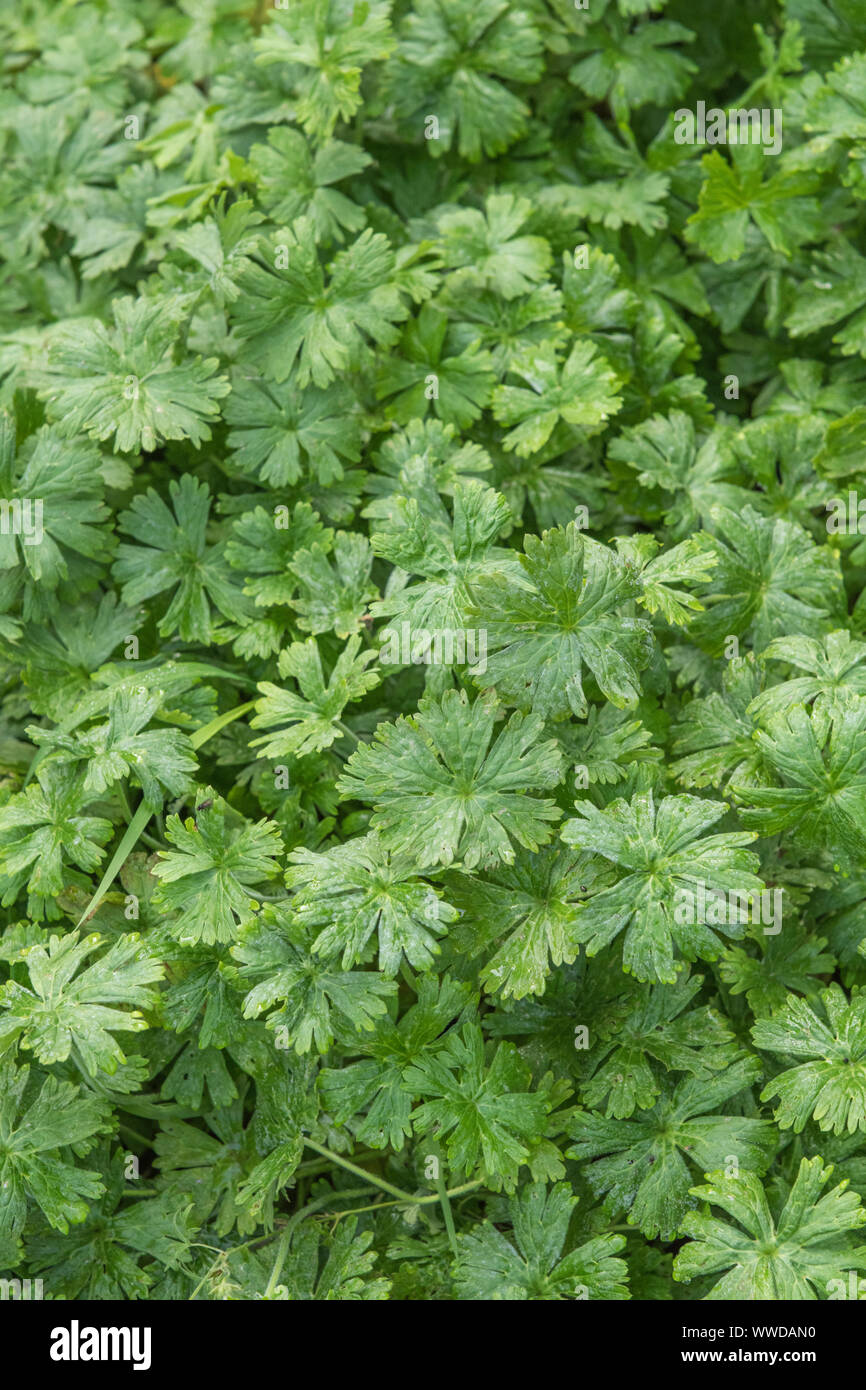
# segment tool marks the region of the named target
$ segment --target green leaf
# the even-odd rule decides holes
[[[334,960],[318,959],[311,954],[305,923],[282,908],[266,908],[259,922],[248,921],[231,953],[241,962],[240,979],[253,986],[244,999],[244,1016],[252,1019],[269,1009],[267,1027],[277,1032],[277,1045],[304,1054],[314,1044],[317,1052],[326,1053],[332,1044],[339,1024],[344,1031],[372,1031],[378,1017],[385,1013],[385,1000],[394,995],[395,986],[374,972],[342,970]]]
[[[686,237],[703,250],[717,263],[740,259],[746,247],[746,235],[751,222],[760,232],[774,252],[789,257],[805,242],[819,239],[823,230],[819,204],[813,196],[816,187],[814,177],[807,173],[784,170],[772,174],[765,160],[765,150],[758,144],[733,146],[730,164],[716,150],[702,158],[705,180],[700,193],[698,209],[688,220]]]
[[[717,1107],[759,1078],[761,1068],[754,1058],[738,1062],[714,1077],[689,1077],[672,1088],[668,1083],[655,1106],[632,1119],[615,1120],[577,1111],[569,1127],[575,1141],[567,1156],[591,1161],[584,1173],[594,1193],[605,1196],[611,1213],[627,1212],[629,1223],[637,1226],[647,1238],[674,1239],[688,1211],[695,1207],[691,1164],[703,1172],[729,1162],[733,1154],[741,1168],[740,1181],[747,1182],[755,1171],[765,1172],[774,1148],[773,1128],[766,1121],[713,1112]]]
[[[774,1117],[779,1126],[800,1133],[811,1116],[822,1130],[840,1133],[866,1129],[866,997],[856,990],[848,1001],[839,985],[833,984],[820,993],[822,1009],[818,1012],[803,1000],[789,994],[783,1008],[767,1019],[760,1019],[751,1030],[756,1046],[789,1058],[809,1059],[781,1073],[765,1086],[761,1099],[780,1098]]]
[[[342,965],[345,970],[365,958],[367,945],[374,933],[378,937],[379,967],[386,977],[396,975],[403,957],[415,970],[429,970],[439,949],[436,938],[445,933],[458,914],[433,887],[417,876],[411,859],[388,853],[374,833],[321,853],[299,848],[292,853],[285,881],[294,890],[293,907],[308,929],[320,928],[311,949],[328,957],[342,950]]]
[[[481,1224],[475,1231],[460,1238],[455,1278],[460,1299],[492,1301],[556,1301],[576,1299],[628,1299],[626,1262],[615,1257],[625,1244],[624,1236],[601,1235],[563,1254],[571,1216],[577,1201],[564,1182],[549,1188],[539,1183],[525,1186],[509,1204],[509,1214],[513,1229],[513,1242],[488,1220]]]
[[[708,1174],[708,1184],[691,1189],[695,1197],[721,1208],[732,1221],[696,1213],[686,1216],[682,1232],[691,1238],[677,1254],[673,1272],[680,1281],[724,1272],[706,1297],[712,1300],[815,1300],[839,1287],[846,1287],[848,1270],[866,1267],[865,1249],[853,1245],[849,1234],[866,1224],[866,1215],[856,1192],[847,1192],[847,1181],[820,1195],[833,1170],[819,1157],[802,1159],[797,1176],[780,1209],[772,1209],[758,1177],[749,1171],[730,1178],[720,1170]]]
[[[28,1088],[30,1067],[18,1067],[9,1059],[0,1063],[0,1141],[3,1150],[0,1171],[0,1235],[5,1240],[15,1240],[24,1228],[29,1201],[42,1211],[51,1228],[66,1234],[71,1224],[86,1220],[90,1202],[104,1190],[97,1171],[79,1167],[71,1161],[70,1145],[85,1153],[96,1134],[108,1130],[108,1107],[101,1097],[81,1091],[77,1086],[52,1076],[45,1077],[38,1092]]]
[[[748,895],[763,888],[756,874],[758,856],[742,848],[756,837],[752,833],[739,831],[704,835],[704,831],[723,816],[727,808],[721,803],[686,795],[664,797],[656,807],[652,792],[633,797],[630,802],[620,797],[602,810],[585,801],[575,803],[581,819],[567,821],[561,832],[565,843],[598,855],[620,868],[616,884],[599,892],[583,906],[575,927],[576,938],[587,943],[587,953],[594,956],[624,929],[623,966],[640,980],[674,983],[684,960],[716,960],[722,948],[713,926],[736,938],[745,931],[738,903],[735,911],[724,894]],[[701,890],[711,905],[704,913],[701,909]]]
[[[236,938],[239,923],[250,918],[256,885],[274,876],[282,846],[277,827],[265,819],[253,824],[234,811],[208,788],[211,795],[196,806],[195,815],[182,820],[175,814],[166,821],[166,836],[175,851],[160,851],[160,860],[151,870],[160,881],[154,903],[172,915],[169,923],[172,934],[181,942],[228,942]]]
[[[495,1190],[513,1191],[520,1166],[528,1160],[530,1153],[527,1143],[541,1139],[550,1102],[541,1091],[529,1092],[530,1074],[511,1043],[501,1043],[486,1066],[480,1027],[469,1025],[459,1034],[451,1034],[436,1057],[427,1057],[406,1071],[405,1083],[424,1099],[412,1114],[414,1131],[423,1137],[434,1131],[445,1139],[448,1163],[452,1172],[472,1174],[480,1164],[483,1178]]]
[[[560,365],[552,344],[544,343],[536,352],[513,364],[511,370],[527,382],[526,387],[504,385],[496,388],[493,398],[493,411],[497,422],[512,427],[505,436],[503,446],[524,458],[543,449],[560,422],[589,434],[597,433],[620,407],[619,378],[593,344],[584,341],[575,344],[564,363]]]
[[[310,382],[323,389],[354,363],[367,339],[388,347],[399,338],[395,325],[409,315],[395,281],[396,261],[386,237],[367,228],[351,246],[335,256],[327,282],[316,252],[313,223],[301,217],[282,233],[269,251],[269,267],[256,263],[239,278],[241,294],[233,310],[237,336],[249,344],[247,359],[273,381],[285,382],[296,365],[297,384],[304,389]]]
[[[526,794],[551,788],[561,780],[560,756],[554,740],[542,740],[542,720],[515,712],[495,739],[496,704],[480,699],[471,704],[464,692],[447,691],[440,701],[428,697],[419,703],[418,715],[378,726],[372,744],[357,748],[337,785],[342,794],[373,803],[372,826],[382,832],[384,843],[394,851],[412,856],[421,868],[439,864],[450,865],[458,858],[467,869],[515,860],[514,842],[533,851],[551,838],[550,823],[559,819],[559,812],[550,800]]]
[[[62,937],[52,936],[47,947],[34,946],[27,951],[26,963],[31,989],[10,979],[0,993],[0,1026],[0,1049],[5,1049],[16,1039],[45,1065],[66,1060],[72,1052],[92,1076],[100,1069],[112,1073],[127,1059],[111,1033],[115,1031],[137,1032],[148,1027],[141,1010],[154,1008],[157,993],[146,987],[163,977],[163,966],[141,946],[137,934],[121,937],[96,961],[84,967],[85,960],[105,942],[96,934],[79,941],[77,933],[71,932]],[[129,1013],[117,1005],[136,1005]]]
[[[593,678],[604,697],[620,708],[639,699],[641,669],[647,665],[652,652],[652,634],[647,622],[623,615],[623,608],[639,591],[630,570],[608,548],[582,535],[574,522],[565,527],[543,533],[541,538],[527,536],[519,579],[493,572],[480,576],[472,588],[472,616],[487,621],[488,645],[493,649],[485,671],[474,677],[481,689],[493,689],[507,703],[551,719],[587,716],[588,703],[584,688],[585,672]]]
[[[46,390],[49,413],[63,433],[68,435],[80,430],[97,440],[114,440],[117,451],[154,450],[167,440],[189,440],[196,446],[211,438],[210,423],[219,417],[218,401],[229,393],[229,381],[216,373],[217,358],[175,358],[179,324],[186,314],[182,302],[121,299],[113,301],[114,328],[95,322],[77,323],[55,337],[49,365],[52,385]]]
[[[278,669],[282,679],[295,678],[300,695],[267,682],[259,683],[264,697],[256,702],[256,714],[251,723],[254,728],[284,726],[275,733],[262,736],[252,740],[252,747],[262,747],[259,757],[299,756],[330,747],[343,733],[341,718],[346,705],[359,699],[380,682],[378,674],[365,669],[376,655],[372,650],[359,653],[361,638],[356,634],[349,638],[326,683],[320,654],[315,637],[293,644],[279,656]]]

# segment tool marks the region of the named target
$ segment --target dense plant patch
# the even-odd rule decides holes
[[[0,13],[4,74],[0,104],[0,1274],[56,1299],[829,1299],[856,1296],[866,1265],[866,483],[866,8],[849,0],[693,4],[682,0],[180,0],[24,0]]]

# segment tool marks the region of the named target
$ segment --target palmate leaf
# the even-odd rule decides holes
[[[557,725],[557,737],[569,758],[575,760],[575,783],[596,786],[614,785],[622,780],[635,765],[661,759],[661,749],[650,746],[652,735],[639,719],[631,719],[627,708],[619,709],[611,703],[589,707],[585,724]]]
[[[525,555],[520,558],[522,574],[512,579],[494,571],[479,576],[472,585],[472,616],[486,624],[488,646],[492,649],[486,671],[474,677],[481,689],[494,688],[501,700],[549,719],[587,716],[588,703],[583,684],[585,671],[594,678],[603,696],[620,709],[640,695],[640,670],[648,664],[652,651],[652,636],[648,622],[623,615],[623,610],[639,590],[632,573],[608,548],[582,535],[574,522],[564,528],[525,538]]]
[[[737,464],[760,491],[751,493],[749,501],[768,514],[795,522],[807,530],[814,530],[814,509],[826,503],[826,488],[816,470],[816,462],[826,440],[825,424],[807,415],[799,419],[779,414],[750,422],[733,436],[732,448]]]
[[[836,629],[816,639],[800,636],[775,638],[761,654],[763,662],[780,661],[808,674],[785,680],[757,694],[749,706],[749,714],[762,722],[775,715],[784,713],[795,705],[810,703],[817,709],[843,702],[846,695],[866,696],[866,643],[856,640],[844,629]]]
[[[76,1166],[68,1156],[70,1147],[83,1154],[91,1146],[95,1136],[109,1129],[109,1108],[103,1099],[53,1075],[45,1078],[37,1094],[27,1087],[31,1069],[7,1059],[0,1066],[0,1240],[15,1241],[25,1225],[29,1198],[40,1209],[51,1227],[64,1233],[87,1217],[90,1203],[104,1190],[97,1171]]]
[[[813,276],[806,281],[785,323],[792,337],[799,338],[839,324],[833,340],[847,357],[866,352],[866,259],[844,240],[831,242],[828,250],[814,253]]]
[[[510,520],[509,506],[501,495],[474,478],[455,478],[450,488],[453,499],[450,514],[439,492],[438,480],[424,455],[413,455],[402,468],[399,490],[372,503],[367,512],[383,521],[372,537],[373,552],[414,576],[423,576],[419,582],[401,587],[371,605],[373,617],[386,616],[408,621],[413,629],[461,629],[474,585],[486,571],[517,570],[512,553],[493,544]]]
[[[450,1172],[472,1174],[480,1166],[486,1184],[496,1190],[514,1191],[520,1166],[530,1160],[529,1144],[542,1138],[551,1101],[543,1091],[530,1091],[531,1074],[511,1043],[499,1043],[488,1066],[480,1027],[470,1023],[459,1034],[451,1033],[438,1055],[428,1056],[405,1071],[405,1085],[423,1101],[411,1114],[415,1133],[423,1137],[434,1133],[444,1139]]]
[[[627,21],[618,15],[603,23],[593,24],[583,36],[576,36],[569,45],[569,52],[583,55],[569,73],[569,80],[597,101],[611,96],[615,109],[626,111],[649,101],[665,107],[684,87],[696,66],[682,53],[672,48],[673,44],[693,41],[694,35],[682,25],[670,21],[654,19],[629,30]]]
[[[559,315],[562,311],[562,295],[552,284],[544,283],[527,293],[508,300],[501,298],[494,288],[472,291],[452,281],[443,291],[440,302],[453,321],[452,334],[454,342],[464,353],[476,344],[487,353],[496,376],[500,379],[547,341],[554,341],[557,345],[565,339]]]
[[[736,483],[737,473],[736,461],[731,449],[724,446],[724,438],[719,430],[702,437],[690,416],[683,410],[673,410],[667,415],[655,415],[636,426],[624,430],[610,445],[609,457],[637,470],[637,479],[643,489],[661,489],[664,519],[677,538],[690,535],[702,522],[709,519],[714,505],[737,511],[751,500],[750,495]]]
[[[184,641],[212,641],[215,624],[211,607],[238,623],[249,617],[251,606],[240,591],[225,560],[223,543],[208,545],[207,534],[211,497],[208,487],[187,474],[169,484],[171,510],[153,488],[135,497],[129,510],[120,514],[120,526],[137,544],[122,543],[119,548],[114,572],[127,603],[134,604],[172,589],[172,599],[158,626],[164,636],[176,631]]]
[[[767,835],[787,830],[798,843],[823,845],[856,865],[866,859],[866,839],[864,835],[864,798],[866,794],[866,698],[850,695],[809,711],[797,704],[767,720],[767,731],[757,731],[756,740],[764,765],[776,785],[751,783],[733,788],[745,804],[739,815],[743,823]]]
[[[320,654],[315,637],[293,644],[281,654],[278,663],[279,674],[285,679],[291,677],[296,680],[300,694],[279,687],[270,682],[259,683],[264,696],[256,704],[257,712],[251,722],[253,728],[278,729],[252,741],[252,747],[261,747],[260,757],[299,756],[328,748],[346,732],[340,725],[346,705],[359,699],[379,683],[379,674],[365,669],[377,654],[373,651],[360,652],[361,637],[354,633],[341,652],[326,683]]]
[[[721,689],[684,703],[678,722],[673,727],[673,750],[678,756],[671,766],[672,773],[681,784],[694,787],[741,785],[759,780],[760,752],[755,741],[755,723],[750,713],[760,697],[761,672],[752,654],[745,658],[730,660],[722,674]]]
[[[557,1301],[573,1299],[619,1300],[628,1298],[626,1262],[615,1257],[625,1246],[625,1237],[611,1234],[599,1236],[563,1254],[571,1216],[577,1201],[565,1182],[548,1188],[540,1183],[524,1186],[509,1203],[509,1214],[513,1229],[512,1241],[488,1220],[459,1239],[455,1279],[459,1298],[489,1301]]]
[[[828,546],[816,546],[802,528],[788,521],[760,517],[751,506],[736,514],[725,507],[711,508],[712,527],[722,535],[702,538],[718,557],[709,584],[700,597],[707,611],[694,618],[691,636],[716,654],[722,651],[728,635],[750,636],[757,652],[763,650],[772,639],[796,633],[816,636],[826,620],[838,617],[844,602],[837,559]]]
[[[280,907],[266,907],[260,921],[247,923],[231,953],[241,964],[240,979],[253,986],[244,999],[244,1017],[254,1019],[268,1009],[267,1027],[276,1031],[279,1045],[303,1055],[313,1044],[319,1053],[326,1053],[334,1041],[338,1025],[344,1042],[354,1032],[371,1031],[397,987],[376,972],[344,970],[334,958],[316,957],[310,951],[309,936],[303,919]]]
[[[472,161],[499,154],[524,133],[529,113],[527,105],[507,83],[535,82],[542,71],[541,37],[526,11],[510,9],[502,0],[483,0],[471,11],[457,0],[420,0],[401,22],[398,47],[387,68],[387,90],[404,119],[418,118],[428,111],[438,113],[439,141],[431,143],[434,157],[457,145],[459,155]]]
[[[429,884],[417,876],[412,859],[390,854],[374,833],[321,853],[299,848],[292,853],[285,881],[295,890],[292,905],[308,929],[320,928],[311,949],[328,957],[342,950],[342,966],[346,970],[366,957],[368,944],[375,933],[378,940],[379,968],[387,978],[396,975],[403,958],[416,970],[429,970],[439,949],[437,939],[457,917],[457,911]]]
[[[275,515],[269,515],[261,505],[245,511],[234,522],[231,538],[225,546],[225,557],[231,567],[244,576],[244,593],[254,599],[257,608],[289,603],[298,589],[298,578],[289,567],[298,551],[315,546],[320,553],[328,552],[333,534],[321,523],[317,514],[307,502],[298,502],[290,513],[287,507],[275,509]]]
[[[377,398],[382,399],[392,398],[386,409],[386,416],[402,423],[423,417],[430,407],[443,420],[464,429],[478,419],[487,403],[495,380],[492,359],[472,341],[460,354],[449,353],[446,344],[448,321],[445,315],[433,305],[427,303],[405,328],[399,354],[389,355],[380,369],[377,380]]]
[[[712,1005],[694,1006],[695,996],[701,991],[703,976],[680,977],[675,985],[657,985],[636,1000],[630,1013],[618,1020],[615,1029],[592,1047],[589,1057],[589,1076],[581,1085],[581,1098],[590,1109],[605,1107],[606,1118],[629,1118],[636,1108],[647,1109],[655,1103],[662,1089],[659,1071],[651,1065],[657,1061],[667,1071],[684,1071],[691,1075],[708,1077],[735,1061],[740,1049],[724,1017]]]
[[[371,156],[357,146],[331,139],[315,148],[296,130],[277,126],[268,131],[268,145],[253,145],[250,154],[250,163],[258,179],[262,203],[274,222],[285,226],[301,216],[307,216],[315,228],[317,241],[329,242],[344,239],[344,230],[359,232],[364,226],[363,210],[334,185],[361,172],[372,162]]]
[[[359,461],[361,432],[355,398],[346,383],[336,382],[322,390],[310,385],[302,391],[293,377],[278,385],[251,374],[236,374],[223,414],[231,428],[227,440],[232,449],[231,466],[243,475],[252,474],[266,484],[279,487],[299,481],[306,469],[324,485],[343,478],[344,464]]]
[[[730,911],[728,901],[721,904],[725,911],[706,915],[710,924],[699,921],[699,884],[709,898],[715,892],[749,894],[764,887],[755,873],[759,857],[741,847],[754,841],[754,833],[738,831],[705,836],[703,832],[725,814],[725,804],[686,795],[663,797],[657,807],[652,792],[635,796],[628,802],[620,797],[602,810],[585,801],[574,803],[582,819],[567,821],[561,831],[564,842],[606,859],[620,868],[619,880],[584,903],[574,929],[575,938],[587,943],[587,953],[593,956],[625,929],[622,964],[640,980],[674,983],[683,963],[676,958],[716,960],[722,948],[714,927],[735,938],[745,934],[739,911]]]
[[[204,4],[188,0],[181,6],[171,11],[160,11],[153,38],[160,53],[160,69],[176,79],[180,77],[192,82],[201,81],[220,69],[245,35],[244,12],[239,0],[209,0]]]
[[[168,817],[165,836],[176,849],[160,852],[160,860],[151,870],[161,882],[153,902],[171,914],[170,929],[179,941],[212,943],[232,941],[237,935],[238,923],[251,917],[251,902],[255,897],[255,886],[274,876],[283,845],[276,825],[264,819],[255,824],[245,820],[209,788],[200,789],[205,794],[192,815],[182,822],[178,815]]]
[[[174,347],[186,306],[180,301],[122,299],[113,301],[114,327],[84,322],[56,335],[50,359],[51,385],[46,394],[49,414],[65,435],[83,431],[95,440],[115,440],[116,451],[125,452],[141,449],[153,451],[166,440],[188,440],[196,446],[211,438],[210,422],[219,417],[218,401],[229,393],[229,380],[216,374],[217,358],[175,360]]]
[[[576,342],[563,364],[559,361],[553,343],[547,342],[510,367],[512,372],[528,384],[521,387],[507,385],[497,386],[493,396],[493,413],[499,423],[511,427],[503,439],[503,448],[516,451],[519,457],[528,457],[542,449],[559,423],[585,434],[599,433],[611,415],[616,414],[623,401],[618,391],[620,379],[591,342],[583,340]]]
[[[494,288],[507,300],[529,292],[545,279],[552,258],[547,240],[538,236],[516,235],[528,220],[532,210],[530,201],[507,194],[493,194],[486,200],[484,214],[471,209],[446,213],[438,222],[443,239],[445,266],[452,270],[449,286],[452,293],[459,293],[465,288]]]
[[[445,880],[448,899],[460,913],[460,925],[452,932],[460,948],[475,958],[483,952],[485,960],[479,979],[487,992],[501,991],[502,997],[523,998],[527,993],[543,994],[551,968],[575,960],[580,946],[573,929],[584,897],[606,879],[591,855],[565,851],[549,846],[533,854],[520,849],[513,865],[496,867],[484,877],[453,872]]]
[[[15,902],[23,887],[28,888],[28,913],[38,918],[57,915],[55,900],[75,874],[68,864],[87,873],[94,872],[105,855],[104,845],[111,839],[114,827],[106,818],[82,813],[88,800],[83,788],[81,775],[75,777],[62,768],[46,766],[37,768],[35,781],[0,808],[0,883],[5,907]]]
[[[94,795],[100,794],[120,779],[132,775],[142,788],[143,801],[154,811],[159,810],[166,795],[177,796],[189,788],[189,776],[197,767],[187,735],[176,729],[158,729],[142,732],[165,699],[162,691],[149,691],[141,687],[136,691],[122,689],[110,697],[108,722],[70,735],[57,730],[46,731],[33,727],[27,730],[34,742],[49,750],[52,762],[62,766],[86,762],[83,790]]]
[[[376,500],[364,514],[371,516],[387,515],[387,500],[398,494],[404,494],[408,485],[410,496],[413,488],[405,469],[414,469],[415,459],[423,458],[432,477],[434,491],[446,496],[453,495],[455,482],[471,478],[483,482],[480,476],[490,471],[492,464],[486,451],[478,443],[462,441],[455,427],[431,418],[411,420],[406,426],[394,429],[374,455],[376,472],[367,477],[366,489]]]
[[[690,1193],[693,1165],[703,1172],[727,1163],[734,1154],[741,1169],[763,1173],[770,1162],[775,1142],[773,1126],[764,1120],[711,1112],[758,1079],[762,1070],[755,1058],[748,1058],[711,1077],[688,1077],[674,1088],[667,1084],[655,1106],[632,1119],[614,1120],[578,1110],[569,1123],[569,1131],[575,1141],[567,1156],[590,1161],[584,1172],[594,1193],[604,1195],[611,1213],[627,1212],[629,1224],[637,1225],[647,1238],[674,1239],[686,1213],[697,1205]]]
[[[51,227],[64,228],[80,212],[90,189],[105,187],[131,156],[129,144],[118,137],[121,129],[113,114],[104,108],[91,110],[82,120],[75,121],[73,111],[60,111],[54,103],[32,107],[17,102],[11,124],[14,135],[13,147],[4,164],[0,226],[12,260],[22,256],[40,260],[46,249],[45,235]]]
[[[713,1300],[815,1300],[832,1292],[833,1286],[846,1288],[849,1270],[866,1268],[866,1246],[856,1244],[852,1234],[866,1224],[866,1213],[856,1192],[848,1192],[845,1180],[821,1196],[833,1170],[819,1157],[803,1160],[784,1203],[770,1204],[758,1176],[751,1172],[741,1172],[733,1179],[720,1170],[708,1174],[708,1183],[691,1189],[694,1197],[723,1209],[730,1221],[692,1212],[682,1222],[683,1233],[690,1238],[675,1256],[674,1277],[684,1283],[697,1276],[723,1274],[706,1297]]]
[[[248,199],[238,199],[226,210],[224,194],[213,209],[213,215],[207,217],[190,229],[175,232],[173,240],[177,250],[161,269],[167,284],[186,295],[197,294],[199,301],[210,301],[221,310],[238,298],[240,292],[238,283],[241,273],[249,267],[258,243],[258,233],[254,230],[264,219]],[[177,264],[183,266],[183,274],[177,275]]]
[[[236,1227],[240,1235],[256,1230],[256,1216],[268,1216],[267,1204],[263,1203],[255,1215],[239,1199],[239,1187],[258,1160],[254,1141],[255,1127],[252,1119],[244,1127],[244,1104],[248,1084],[242,1080],[240,1096],[229,1097],[220,1106],[204,1110],[201,1127],[178,1119],[165,1118],[154,1140],[155,1155],[154,1168],[160,1175],[160,1187],[167,1192],[177,1211],[192,1200],[195,1217],[201,1222],[211,1220],[216,1233],[223,1236]]]
[[[77,605],[74,610],[61,609],[51,623],[31,623],[26,627],[28,656],[25,678],[34,712],[61,722],[83,697],[92,694],[91,675],[109,662],[116,649],[141,625],[142,611],[124,607],[112,592],[91,596]]]
[[[163,977],[164,967],[145,949],[136,933],[120,937],[97,961],[85,966],[85,960],[106,943],[95,933],[80,941],[75,931],[62,937],[52,936],[47,945],[30,947],[25,958],[31,989],[12,980],[0,989],[0,1052],[17,1040],[45,1065],[66,1060],[72,1052],[92,1076],[100,1069],[112,1073],[127,1059],[116,1040],[110,1035],[115,1031],[139,1032],[148,1026],[141,1011],[155,1006],[156,992],[147,987]],[[117,1005],[134,1005],[130,1013]]]
[[[417,999],[395,1024],[387,1014],[377,1018],[374,1031],[352,1043],[348,1052],[361,1058],[338,1067],[323,1067],[319,1077],[319,1088],[326,1107],[338,1125],[349,1124],[358,1141],[378,1150],[387,1146],[399,1151],[412,1132],[411,1111],[415,1092],[403,1078],[408,1067],[440,1052],[452,1031],[470,1019],[475,1000],[469,986],[446,977],[440,980],[428,972],[418,978]]]
[[[347,0],[299,0],[287,11],[274,10],[270,23],[255,42],[256,62],[265,65],[288,66],[296,96],[295,115],[308,134],[320,138],[330,135],[338,119],[349,120],[361,105],[360,78],[364,65],[387,57],[393,43],[390,30],[388,0],[368,0],[356,8]]]
[[[636,601],[652,615],[659,613],[671,625],[686,626],[694,611],[703,611],[703,605],[681,585],[707,584],[712,577],[710,572],[718,557],[697,538],[686,540],[660,554],[660,544],[653,536],[639,535],[626,538],[615,538],[619,552],[628,567],[638,571],[641,588]]]
[[[286,380],[294,368],[301,389],[311,383],[323,389],[350,366],[367,340],[389,347],[400,336],[394,325],[409,316],[395,278],[396,260],[387,238],[367,228],[349,248],[336,254],[327,281],[316,251],[313,225],[303,217],[280,233],[268,260],[273,269],[255,263],[240,278],[241,295],[232,311],[238,337],[249,344],[246,359],[261,369],[266,377],[279,383]]]
[[[0,412],[0,480],[4,501],[11,504],[12,526],[4,515],[0,538],[0,571],[14,571],[23,564],[34,582],[45,590],[53,590],[70,574],[69,551],[91,560],[106,561],[114,546],[103,525],[110,515],[103,499],[105,483],[100,471],[101,458],[98,449],[84,441],[67,442],[58,428],[42,427],[17,450],[15,422],[9,412]],[[16,532],[15,507],[21,508],[21,522]]]
[[[730,947],[720,962],[720,976],[729,987],[732,995],[745,993],[750,1007],[756,1018],[775,1013],[786,1003],[789,989],[811,994],[818,987],[819,977],[832,973],[836,963],[836,957],[826,949],[828,942],[823,936],[816,936],[806,928],[796,928],[785,923],[785,930],[777,935],[759,935],[756,939],[760,949],[756,954],[743,947]]]
[[[816,181],[811,173],[783,170],[772,173],[760,144],[732,145],[730,164],[717,150],[702,158],[705,181],[700,194],[698,209],[689,220],[685,236],[718,263],[739,258],[745,250],[747,230],[751,220],[774,251],[790,257],[801,244],[819,238],[823,230],[819,206],[814,196]]]
[[[41,1230],[28,1239],[28,1256],[37,1272],[49,1272],[57,1293],[68,1299],[108,1300],[147,1299],[164,1270],[173,1270],[188,1263],[197,1228],[191,1216],[191,1206],[180,1207],[173,1193],[126,1202],[131,1187],[124,1176],[128,1158],[118,1149],[102,1166],[100,1176],[105,1185],[105,1194],[91,1206],[87,1219],[61,1238],[49,1229]]]
[[[550,800],[526,793],[554,788],[561,779],[561,758],[554,740],[542,741],[543,727],[541,719],[514,713],[495,739],[496,703],[480,699],[471,704],[464,692],[450,690],[440,699],[422,698],[416,715],[378,726],[373,743],[356,749],[337,785],[342,794],[373,803],[372,824],[390,849],[413,856],[420,867],[451,864],[458,858],[467,869],[515,860],[514,842],[533,851],[549,841],[560,812]]]
[[[367,613],[367,605],[380,593],[371,580],[373,557],[367,537],[352,532],[336,531],[332,549],[313,542],[312,547],[296,550],[290,565],[297,577],[299,594],[290,601],[299,628],[317,634],[332,631],[342,640],[359,631]]]
[[[822,1130],[840,1133],[866,1129],[866,995],[855,989],[849,1002],[840,986],[834,983],[820,993],[821,1010],[790,994],[782,1008],[769,1018],[759,1020],[751,1031],[756,1046],[788,1058],[807,1058],[769,1081],[762,1093],[762,1100],[780,1099],[774,1116],[779,1127],[801,1132],[811,1116]]]

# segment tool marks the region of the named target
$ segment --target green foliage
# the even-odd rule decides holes
[[[31,0],[2,8],[0,355],[0,1280],[40,1278],[50,1299],[320,1301],[826,1300],[866,1258],[866,773],[866,20],[854,0],[763,0],[753,17],[728,0],[710,16],[677,0],[293,0],[281,5],[230,0]]]

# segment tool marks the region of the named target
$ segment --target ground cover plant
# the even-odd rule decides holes
[[[692,4],[682,0],[179,0],[25,0],[0,12],[4,72],[0,113],[0,1292],[53,1299],[406,1300],[842,1299],[866,1291],[866,891],[866,9],[851,0]]]

